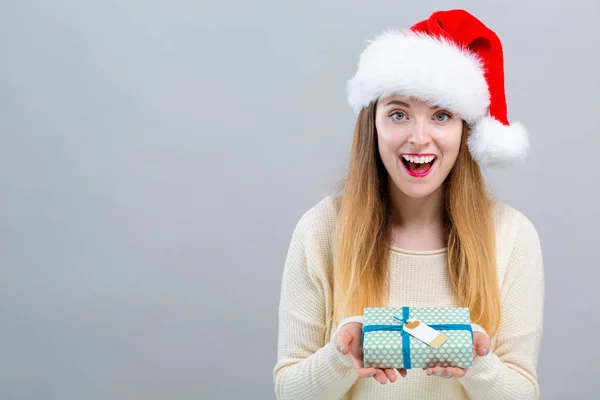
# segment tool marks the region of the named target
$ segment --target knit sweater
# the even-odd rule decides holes
[[[332,236],[336,221],[337,211],[334,196],[328,196],[301,216],[293,232],[283,271],[279,312],[279,325],[277,361],[273,370],[276,397],[281,400],[337,400],[393,400],[402,399],[432,400],[485,399],[528,400],[540,398],[536,371],[543,324],[544,279],[541,249],[538,234],[530,220],[517,210],[503,203],[495,203],[494,212],[497,247],[497,273],[501,294],[502,317],[499,331],[491,344],[491,352],[484,357],[475,356],[472,366],[462,378],[445,379],[435,376],[427,376],[423,369],[409,369],[406,377],[382,385],[373,378],[359,378],[348,355],[341,354],[335,347],[336,334],[342,324],[351,320],[360,320],[360,316],[350,317],[335,328],[327,328],[326,319],[332,314]],[[458,300],[449,281],[446,249],[434,251],[411,251],[390,246],[390,294],[388,307],[458,307]]]

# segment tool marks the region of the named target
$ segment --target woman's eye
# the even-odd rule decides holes
[[[444,112],[436,115],[436,120],[440,122],[444,122],[450,119],[451,118],[450,114]]]
[[[406,119],[406,115],[402,112],[395,112],[391,114],[391,118],[395,120],[400,121]]]

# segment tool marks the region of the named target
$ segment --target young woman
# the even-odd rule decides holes
[[[542,328],[544,281],[541,248],[536,229],[522,213],[507,205],[493,200],[487,191],[480,169],[481,165],[509,164],[525,158],[528,148],[527,133],[521,124],[508,122],[505,101],[502,49],[498,36],[474,17],[463,10],[439,11],[403,32],[388,31],[370,42],[360,58],[358,71],[348,85],[349,104],[359,112],[343,195],[326,197],[304,214],[294,230],[283,274],[279,319],[278,360],[273,372],[277,399],[511,399],[538,399],[539,389],[536,372]],[[362,361],[361,335],[363,307],[404,307],[469,307],[473,324],[475,350],[473,364],[469,370],[449,367],[402,370],[365,368]]]

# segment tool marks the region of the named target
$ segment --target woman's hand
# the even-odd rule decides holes
[[[454,377],[459,378],[464,376],[468,370],[467,368],[447,367],[441,367],[439,364],[435,367],[426,369],[426,374],[430,376],[439,376],[448,379]],[[486,356],[489,352],[490,346],[490,341],[488,337],[484,334],[480,332],[474,332],[474,355],[482,356]]]
[[[380,369],[372,367],[368,368],[364,368],[363,357],[363,352],[361,340],[362,336],[362,324],[355,322],[350,322],[343,325],[337,335],[337,349],[343,354],[349,356],[358,375],[363,378],[372,377],[376,379],[379,383],[384,384],[390,381],[395,382],[397,378],[394,368],[384,369]],[[397,369],[401,376],[406,377],[406,369]]]

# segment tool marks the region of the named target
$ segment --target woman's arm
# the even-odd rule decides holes
[[[305,215],[300,221],[294,232],[288,252],[283,273],[279,311],[278,356],[274,370],[275,390],[277,399],[310,400],[342,398],[358,378],[349,357],[341,354],[333,341],[326,340],[325,335],[326,298],[325,294],[328,287],[323,278],[324,274],[320,263],[326,262],[318,248],[320,242],[311,237],[313,221]]]
[[[527,400],[538,399],[540,394],[537,378],[537,364],[542,333],[544,293],[545,292],[542,253],[538,234],[532,223],[522,215],[501,291],[502,305],[502,315],[500,328],[496,340],[494,351],[487,356],[475,358],[473,365],[463,378],[458,378],[470,397],[476,399],[486,399]]]

